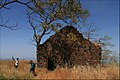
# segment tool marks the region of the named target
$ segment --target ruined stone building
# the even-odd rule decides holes
[[[78,31],[77,30],[77,29],[72,26],[67,26],[61,29],[55,34],[53,35],[42,44],[38,47],[37,52],[37,58],[38,66],[40,67],[44,67],[49,68],[50,66],[52,67],[56,67],[57,65],[65,67],[64,66],[72,67],[76,65],[96,65],[100,63],[101,61],[101,47],[99,46],[94,45],[93,43],[83,37],[83,35]]]

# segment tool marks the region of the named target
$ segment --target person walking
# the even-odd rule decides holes
[[[31,72],[35,75],[33,76],[37,76],[35,72],[36,63],[32,62],[34,61],[32,59],[30,62],[30,74]]]

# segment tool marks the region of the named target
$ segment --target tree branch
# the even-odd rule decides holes
[[[10,26],[6,25],[8,23],[9,19],[8,19],[5,21],[4,21],[2,16],[0,14],[0,20],[1,24],[0,22],[0,27],[7,28],[12,30],[16,30],[20,28],[19,26],[18,28],[18,24]]]
[[[33,10],[28,4],[32,2],[33,1],[30,1],[25,3],[17,0],[12,0],[14,1],[7,2],[7,0],[2,4],[2,3],[1,1],[0,8],[0,9],[5,8],[7,8],[5,6],[16,2],[17,3],[22,4],[29,8],[29,9]]]
[[[49,32],[45,33],[45,35],[50,34],[52,32],[52,28]]]
[[[33,25],[33,23],[32,23],[30,14],[27,14],[28,16],[29,21],[30,25],[32,28],[34,33],[35,41],[38,42],[37,39],[37,35],[35,27]]]
[[[19,29],[18,26],[18,24],[17,24],[13,26],[9,26],[1,24],[0,23],[0,27],[8,28],[12,30],[16,30]]]

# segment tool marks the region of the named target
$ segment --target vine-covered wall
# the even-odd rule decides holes
[[[101,60],[101,48],[100,46],[96,46],[91,42],[83,37],[83,35],[77,31],[77,29],[72,26],[67,26],[65,27],[60,30],[55,34],[48,39],[41,45],[37,48],[37,58],[38,66],[41,67],[45,67],[51,70],[54,70],[57,65],[64,67],[64,66],[71,67],[75,66],[76,65],[95,65],[100,64]]]

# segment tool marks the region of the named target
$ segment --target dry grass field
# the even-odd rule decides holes
[[[11,60],[1,60],[0,63],[0,79],[120,79],[119,72],[119,66],[113,63],[114,64],[105,65],[107,66],[103,67],[98,66],[95,68],[88,66],[80,66],[69,69],[67,68],[62,68],[58,67],[53,71],[48,71],[47,69],[43,68],[36,68],[36,72],[37,76],[35,76],[31,73],[29,73],[29,69],[30,65],[27,63],[30,61],[26,60],[20,60],[20,63],[18,69],[15,69],[13,65],[15,63]]]

